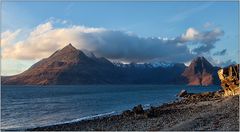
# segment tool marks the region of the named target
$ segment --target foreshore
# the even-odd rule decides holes
[[[102,117],[90,120],[83,120],[78,122],[62,124],[57,125],[34,128],[28,130],[35,131],[77,131],[75,130],[82,131],[130,131],[139,130],[143,131],[176,130],[178,131],[183,130],[218,130],[235,131],[239,131],[239,95],[231,96],[227,97],[215,96],[211,93],[205,94],[195,94],[177,101],[159,106],[160,107],[152,107],[146,110],[142,110],[141,105],[137,106],[131,110],[124,111],[121,115],[114,115],[107,117]]]

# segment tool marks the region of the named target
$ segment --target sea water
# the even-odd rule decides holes
[[[206,87],[196,86],[192,87],[183,85],[92,85],[70,86],[13,86],[1,86],[1,130],[23,130],[27,128],[31,128],[56,124],[78,121],[95,117],[121,113],[124,110],[130,109],[138,104],[142,104],[146,108],[152,106],[158,106],[164,103],[170,102],[176,100],[176,94],[180,92],[183,88],[189,92],[200,93],[198,92],[214,91],[219,89],[219,86],[210,86]]]

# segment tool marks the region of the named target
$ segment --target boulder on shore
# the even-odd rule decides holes
[[[186,97],[184,96],[188,95],[187,91],[185,90],[181,90],[179,94],[176,96],[182,97]]]
[[[133,114],[143,114],[144,112],[142,105],[141,104],[139,105],[134,107],[132,111],[135,113]]]
[[[129,117],[133,115],[133,112],[130,110],[125,110],[127,111],[123,111],[122,115],[126,117]]]
[[[156,117],[156,114],[155,109],[156,108],[152,107],[151,108],[147,110],[144,114],[145,117],[147,118]]]

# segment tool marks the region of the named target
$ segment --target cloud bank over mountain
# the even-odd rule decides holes
[[[228,49],[223,49],[223,50],[215,52],[213,55],[216,56],[222,56],[226,54],[227,50]]]
[[[78,48],[94,52],[98,56],[102,56],[112,60],[115,60],[127,62],[144,62],[152,60],[179,62],[186,62],[199,55],[210,52],[210,50],[214,48],[216,43],[224,33],[221,29],[217,28],[206,31],[199,31],[193,28],[187,29],[185,33],[174,38],[146,37],[141,37],[133,33],[116,30],[111,30],[103,28],[97,28],[73,25],[61,27],[54,27],[53,23],[50,21],[39,25],[32,30],[26,38],[18,40],[18,35],[21,35],[21,30],[3,32],[1,41],[2,45],[2,57],[5,59],[32,60],[39,59],[47,57],[56,50],[65,46],[66,44],[71,43]],[[191,50],[188,45],[196,45]]]
[[[221,39],[219,37],[224,35],[224,31],[223,31],[218,28],[213,29],[213,30],[202,32],[200,32],[193,28],[189,28],[186,32],[187,33],[183,34],[181,38],[182,42],[192,42],[194,44],[200,44],[199,46],[193,49],[194,52],[198,54],[200,54],[208,52],[215,47],[215,43]]]

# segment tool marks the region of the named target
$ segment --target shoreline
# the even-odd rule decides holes
[[[52,126],[65,124],[69,124],[77,122],[85,121],[90,120],[94,120],[100,118],[109,117],[114,115],[118,113],[114,113],[116,112],[114,111],[110,112],[101,114],[91,115],[93,116],[88,116],[80,118],[75,119],[68,121],[61,122],[53,124],[45,125],[37,127],[21,128],[16,128],[10,129],[12,128],[8,129],[0,129],[3,131],[23,131],[36,128],[40,128],[45,127]]]
[[[71,122],[76,119],[80,119],[80,118],[109,112],[114,111],[118,114],[121,114],[124,110],[131,109],[135,106],[139,104],[144,104],[143,107],[145,109],[150,108],[150,106],[154,106],[155,107],[159,106],[164,103],[168,102],[168,103],[173,101],[177,98],[176,97],[175,95],[184,87],[182,86],[177,86],[181,88],[174,88],[168,96],[165,96],[168,94],[163,93],[160,85],[158,88],[153,87],[151,90],[155,91],[155,89],[159,92],[154,92],[154,94],[147,94],[150,96],[148,98],[143,100],[141,97],[137,98],[132,98],[137,101],[131,101],[135,103],[127,103],[127,102],[119,104],[114,103],[115,105],[110,108],[106,108],[103,112],[102,109],[97,110],[96,109],[94,114],[89,113],[91,114],[84,114],[86,116],[81,116],[82,114],[78,114],[78,111],[82,108],[78,106],[73,106],[73,108],[79,107],[73,113],[69,113],[70,118],[60,117],[62,116],[57,116],[57,118],[53,118],[49,120],[41,120],[41,122],[35,121],[36,120],[30,121],[24,121],[19,118],[15,121],[17,122],[11,122],[11,120],[6,120],[6,122],[9,122],[10,125],[3,124],[2,129],[3,130],[21,130],[32,129],[38,127],[43,127],[55,125],[63,124]],[[199,88],[191,88],[187,87],[186,90],[193,92],[198,92],[198,90],[203,92],[208,90],[211,91],[215,91],[216,87],[203,87],[203,89],[199,90]],[[38,110],[36,110],[32,113],[23,111],[23,115],[25,113],[29,113],[30,119],[36,114]],[[48,118],[49,115],[43,114],[39,114],[42,115],[34,118],[38,120],[42,118]],[[18,88],[11,89],[7,89],[8,87],[7,88],[3,90],[7,90],[7,92],[17,89]],[[52,112],[54,113],[52,114],[59,115],[61,115],[60,114]],[[148,91],[148,88],[144,86],[144,90],[147,88]],[[46,89],[42,89],[43,93]],[[57,88],[56,91],[60,91]],[[38,97],[37,93],[35,97]],[[160,96],[164,95],[164,97],[161,97]],[[107,99],[103,102],[108,101]],[[164,86],[161,86],[165,88],[165,84]],[[132,97],[129,96],[131,100]],[[158,97],[159,97],[161,98],[155,99]],[[51,108],[49,112],[50,114],[51,110]],[[25,90],[20,90],[23,91],[27,91]],[[12,125],[12,124],[16,124],[17,125]],[[109,89],[111,88],[112,91],[112,89],[110,86]],[[18,109],[16,109],[17,113]],[[138,87],[135,88],[139,89]],[[24,95],[24,92],[23,94],[20,95]],[[54,103],[52,104],[55,104],[55,100]],[[25,109],[28,110],[28,108]],[[120,88],[115,88],[118,89]]]
[[[35,131],[60,131],[75,130],[84,131],[99,130],[103,131],[105,130],[112,131],[121,130],[119,131],[140,130],[204,130],[239,130],[239,96],[219,97],[212,94],[210,92],[206,93],[198,94],[193,94],[181,100],[176,101],[169,103],[165,103],[159,106],[143,110],[141,105],[136,106],[131,110],[124,110],[121,114],[113,115],[109,115],[101,117],[97,117],[92,119],[89,119],[73,122],[53,125],[28,129],[26,130]]]
[[[118,111],[112,111],[104,113],[97,114],[93,115],[85,116],[86,117],[77,118],[72,120],[61,122],[51,124],[47,125],[38,126],[34,127],[22,128],[14,128],[0,129],[3,131],[24,131],[33,129],[37,128],[41,128],[46,127],[59,125],[68,124],[79,122],[86,121],[94,120],[98,119],[112,117],[110,116],[120,115],[125,111],[127,110],[125,108],[124,110]],[[151,107],[156,107],[160,105],[151,106],[150,104],[145,104],[143,105],[142,105],[144,110],[148,110]],[[174,100],[172,100],[167,103],[169,103],[174,102]],[[166,103],[161,103],[161,105],[166,104]]]

